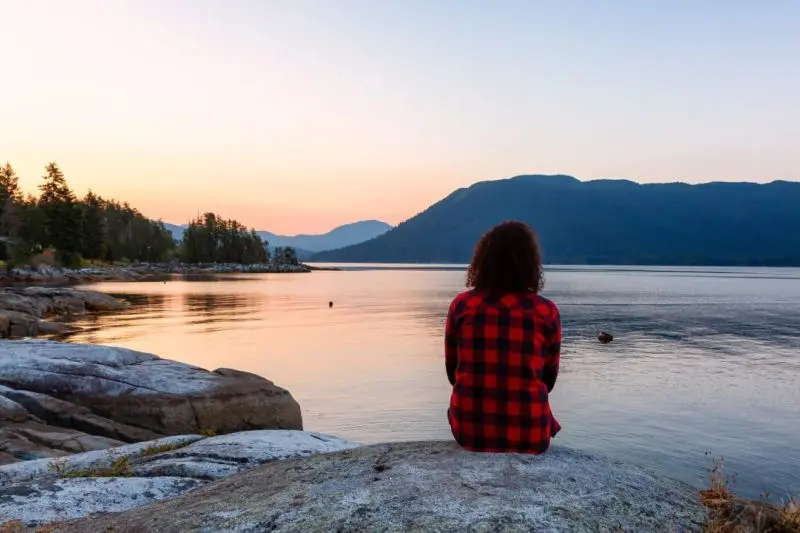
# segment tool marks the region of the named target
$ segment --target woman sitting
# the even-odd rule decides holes
[[[551,439],[561,428],[551,412],[549,398],[558,374],[562,331],[559,312],[555,304],[539,295],[544,283],[540,251],[534,232],[525,224],[512,221],[498,225],[481,238],[476,247],[467,275],[467,287],[471,289],[457,296],[451,303],[446,322],[445,342],[446,370],[452,389],[448,418],[455,441],[468,450],[486,452],[515,452],[539,454],[547,451]]]

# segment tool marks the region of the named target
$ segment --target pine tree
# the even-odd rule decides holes
[[[72,267],[80,261],[81,239],[80,232],[82,228],[81,211],[73,193],[69,188],[63,174],[56,163],[52,162],[47,165],[43,183],[40,187],[41,193],[39,200],[39,205],[44,215],[46,231],[46,240],[44,244],[54,247],[62,263]]]
[[[23,197],[19,184],[19,179],[10,163],[7,162],[5,166],[0,166],[0,201],[10,197],[15,203],[22,203]],[[0,209],[2,209],[1,204]]]
[[[82,238],[82,256],[86,258],[101,260],[105,258],[106,252],[106,220],[103,203],[102,199],[96,195],[90,190],[82,201],[82,208],[83,214],[82,219],[83,227],[81,232]]]
[[[20,244],[18,240],[21,223],[20,212],[20,205],[23,199],[17,176],[12,166],[7,162],[5,166],[0,166],[0,259],[7,261],[10,269],[12,257],[16,249]]]
[[[4,166],[0,166],[0,237],[12,237],[11,233],[17,229],[19,216],[19,205],[23,199],[17,176],[12,166],[8,163]]]

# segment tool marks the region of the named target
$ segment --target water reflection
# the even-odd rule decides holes
[[[203,333],[209,333],[217,331],[223,328],[240,327],[246,323],[259,320],[259,313],[262,307],[262,303],[265,299],[261,294],[226,294],[204,293],[200,294],[184,293],[181,297],[183,306],[182,313],[186,319],[186,326],[196,328]]]
[[[795,458],[800,445],[800,271],[760,269],[649,269],[629,271],[584,268],[548,271],[546,293],[560,305],[565,328],[563,370],[551,403],[564,428],[557,443],[637,462],[699,485],[706,474],[706,451],[726,457],[726,464],[739,475],[739,490],[744,494],[800,492],[800,464]],[[207,368],[232,367],[261,374],[288,388],[303,407],[305,428],[333,433],[361,442],[450,437],[444,414],[449,391],[442,360],[442,332],[448,303],[463,288],[464,271],[421,270],[365,270],[289,275],[250,275],[249,279],[175,280],[168,283],[106,284],[94,288],[127,296],[134,304],[127,312],[89,318],[78,324],[86,329],[73,340],[128,346]],[[595,340],[599,328],[613,333],[616,341],[604,347]]]

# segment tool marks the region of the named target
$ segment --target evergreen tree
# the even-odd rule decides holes
[[[33,195],[28,195],[19,206],[20,221],[19,236],[19,240],[17,243],[17,256],[22,260],[42,251],[46,237],[47,230],[46,225],[46,219],[43,211],[39,208],[37,199]]]
[[[21,203],[23,199],[23,195],[19,186],[19,179],[10,163],[7,162],[5,166],[0,166],[0,200],[5,200],[10,197],[15,203]],[[0,205],[0,209],[2,209],[2,205]]]
[[[0,166],[0,236],[3,240],[3,244],[0,244],[0,259],[7,259],[9,254],[7,249],[18,235],[20,222],[19,205],[23,199],[16,173],[9,162],[4,166]]]
[[[46,230],[46,240],[45,245],[55,247],[59,259],[66,265],[72,266],[80,262],[81,238],[80,232],[82,228],[81,211],[72,192],[69,188],[63,174],[55,162],[47,165],[43,183],[40,187],[41,193],[39,200],[39,205],[44,215]]]
[[[18,237],[21,221],[20,219],[19,206],[10,196],[6,196],[4,200],[0,196],[0,237],[4,237],[12,240]]]
[[[83,213],[82,219],[83,227],[81,232],[82,236],[82,248],[81,253],[83,257],[90,259],[103,260],[106,255],[106,224],[104,208],[102,199],[96,195],[90,190],[84,198],[81,206]]]
[[[0,199],[1,204],[0,207],[0,260],[9,261],[13,254],[14,248],[17,244],[18,235],[20,223],[18,208],[9,195],[4,200]]]

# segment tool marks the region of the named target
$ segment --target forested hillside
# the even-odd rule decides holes
[[[539,233],[546,263],[554,264],[707,265],[749,265],[800,266],[800,183],[780,181],[770,183],[640,184],[623,180],[600,180],[584,182],[568,176],[530,175],[495,181],[481,182],[455,192],[383,235],[361,244],[317,254],[311,259],[318,261],[369,262],[468,262],[477,238],[494,225],[506,219],[518,219],[531,224]]]

